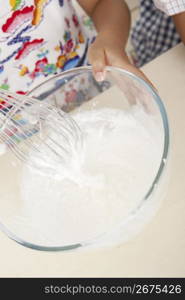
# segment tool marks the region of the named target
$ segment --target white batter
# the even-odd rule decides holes
[[[42,160],[39,173],[25,165],[22,178],[22,195],[23,203],[22,216],[17,217],[17,228],[21,225],[23,237],[28,241],[51,246],[60,246],[90,240],[112,229],[118,223],[128,216],[131,211],[136,208],[147,192],[153,181],[159,166],[162,155],[162,135],[152,116],[145,112],[138,106],[127,112],[116,109],[103,109],[87,111],[74,114],[73,116],[83,132],[84,144],[80,152],[76,152],[70,163],[65,166],[54,162],[51,157],[45,157],[46,164],[51,168],[45,175],[42,171],[46,170]],[[38,158],[30,154],[38,163]]]

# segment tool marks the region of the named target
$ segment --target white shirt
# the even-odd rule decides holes
[[[71,1],[72,0],[0,0],[0,88],[2,88],[22,93],[25,93],[51,76],[59,73],[65,70],[79,65],[84,58],[89,41],[89,38],[84,30],[81,20],[77,16]]]
[[[185,0],[154,0],[154,2],[157,8],[161,10],[166,14],[169,16],[173,16],[174,15],[185,11]]]

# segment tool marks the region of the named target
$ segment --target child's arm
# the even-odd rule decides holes
[[[175,22],[176,28],[177,30],[180,35],[182,41],[185,45],[185,12],[183,12],[178,14],[177,14],[173,16],[174,24]]]
[[[103,71],[106,65],[110,65],[124,68],[130,71],[147,80],[148,80],[142,72],[131,64],[125,51],[125,47],[127,42],[128,37],[130,28],[130,13],[128,8],[124,0],[77,0],[87,13],[93,20],[96,27],[98,33],[97,37],[95,41],[91,46],[88,53],[90,63],[92,64],[95,76],[97,80],[102,80],[104,76]]]

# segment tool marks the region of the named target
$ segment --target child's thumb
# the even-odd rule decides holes
[[[89,62],[92,66],[94,76],[97,81],[103,81],[105,78],[105,68],[106,64],[105,59],[105,54],[103,49],[98,48],[94,45],[91,45],[91,46],[88,51],[88,58]]]

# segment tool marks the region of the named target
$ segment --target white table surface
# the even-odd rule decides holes
[[[172,159],[171,177],[168,192],[157,214],[138,236],[123,245],[102,250],[93,250],[84,253],[72,252],[60,252],[56,253],[48,252],[41,252],[29,249],[17,244],[0,232],[0,277],[185,277],[185,49],[183,45],[179,45],[158,58],[144,67],[143,69],[157,87],[160,94],[164,102],[170,119]]]

